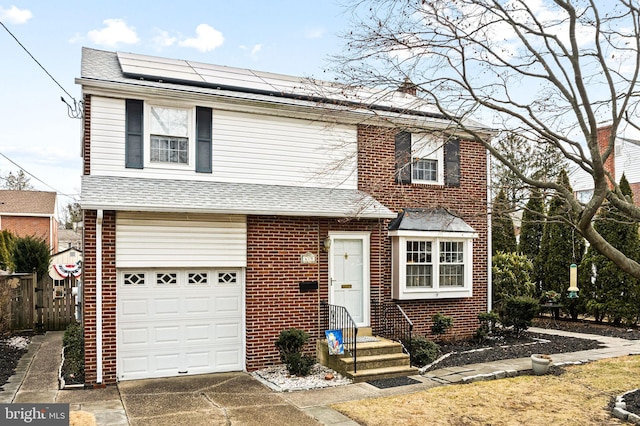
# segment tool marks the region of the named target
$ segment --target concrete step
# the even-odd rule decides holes
[[[358,369],[357,373],[347,372],[346,376],[352,379],[356,383],[364,382],[374,380],[378,380],[390,378],[414,375],[418,374],[418,368],[405,366],[398,366],[394,367],[390,367],[363,370]]]
[[[403,367],[401,366],[410,367],[410,359],[408,355],[403,353],[392,353],[394,354],[389,354],[369,356],[357,356],[357,370],[363,370],[376,369],[388,367]],[[353,358],[342,358],[341,360],[345,365],[346,371],[351,372],[354,370],[354,362]]]

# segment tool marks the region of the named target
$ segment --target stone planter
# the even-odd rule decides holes
[[[547,355],[536,354],[532,354],[531,356],[533,373],[536,375],[542,375],[547,373],[550,366],[551,366],[552,362],[551,358]]]

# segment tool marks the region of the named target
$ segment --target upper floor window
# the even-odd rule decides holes
[[[150,106],[150,162],[163,163],[189,164],[189,110],[161,107]]]
[[[417,183],[444,184],[444,176],[443,161],[444,151],[443,142],[423,135],[411,134],[411,148],[413,161],[411,162],[412,182]]]
[[[127,99],[125,110],[126,123],[125,128],[125,167],[141,169],[152,166],[188,166],[197,172],[212,173],[212,108],[203,107],[179,108],[145,104],[143,100]]]
[[[460,161],[459,156],[460,144],[457,138],[442,139],[430,134],[419,133],[399,132],[395,138],[395,178],[398,183],[406,184],[411,183],[456,186],[460,186]]]

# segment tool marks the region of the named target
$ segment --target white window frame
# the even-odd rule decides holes
[[[145,128],[144,158],[145,160],[144,168],[159,169],[191,170],[195,168],[195,147],[196,143],[195,138],[196,131],[195,124],[195,106],[189,106],[163,103],[145,102],[144,106]],[[152,108],[161,108],[181,110],[187,112],[187,127],[188,159],[187,163],[155,162],[151,162],[151,139],[152,131],[151,126],[152,118]],[[163,135],[171,137],[175,135]]]
[[[418,184],[444,185],[444,140],[436,138],[432,135],[416,133],[411,133],[411,182]],[[436,173],[436,180],[418,179],[414,176],[414,169],[419,160],[433,160],[437,162]]]
[[[398,300],[432,299],[463,298],[471,297],[473,292],[473,239],[478,237],[476,233],[417,231],[398,230],[389,232],[392,242],[392,298]],[[424,241],[431,242],[432,268],[432,287],[415,287],[407,286],[407,241]],[[440,286],[440,242],[463,242],[464,272],[464,286],[458,287]]]

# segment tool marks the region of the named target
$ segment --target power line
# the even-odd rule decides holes
[[[50,185],[46,183],[25,169],[14,161],[8,157],[3,153],[0,152],[0,156],[4,157],[4,158],[17,167],[26,174],[30,176],[32,178],[59,194],[70,198],[74,198],[74,196],[69,194],[63,193],[64,192],[58,190]]]
[[[18,39],[4,24],[1,20],[0,24],[16,42],[50,78],[73,102],[73,107],[67,102],[65,101],[64,97],[61,97],[62,102],[66,104],[68,108],[68,115],[72,118],[82,118],[82,102],[78,102],[49,72],[31,53]]]

